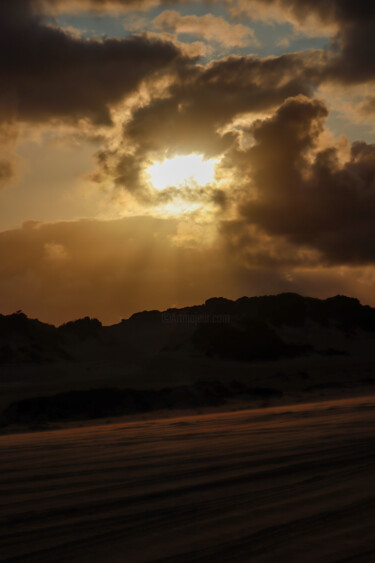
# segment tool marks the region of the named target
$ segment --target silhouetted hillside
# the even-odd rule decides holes
[[[375,309],[361,305],[357,299],[339,296],[323,300],[288,293],[274,296],[246,297],[233,301],[223,298],[211,298],[201,305],[163,311],[146,311],[137,313],[113,326],[103,326],[99,320],[85,317],[57,327],[29,318],[22,312],[0,317],[0,406],[4,424],[83,419],[151,411],[160,409],[197,408],[223,404],[232,399],[277,401],[278,392],[289,398],[319,396],[329,392],[350,394],[354,390],[373,390],[375,385]]]
[[[292,293],[257,297],[243,297],[235,301],[228,300],[223,298],[210,298],[197,313],[205,313],[213,315],[227,314],[236,319],[257,319],[278,327],[282,325],[300,327],[309,319],[325,327],[331,323],[341,330],[352,331],[359,329],[375,331],[375,309],[361,305],[358,299],[339,295],[325,300],[314,298],[305,297]],[[188,308],[182,311],[189,312]]]
[[[0,315],[0,363],[20,363],[24,362],[43,363],[69,359],[69,355],[64,348],[59,332],[53,325],[46,324],[34,319],[29,319],[23,312],[18,312],[7,316]]]
[[[375,309],[361,305],[357,299],[339,296],[323,300],[288,293],[274,296],[244,297],[234,301],[223,298],[210,298],[202,305],[164,311],[147,311],[138,313],[116,325],[104,326],[96,319],[84,318],[56,327],[28,318],[21,312],[5,316],[0,314],[0,363],[5,364],[29,363],[40,364],[59,362],[101,361],[134,357],[141,354],[154,354],[164,350],[181,350],[188,354],[194,352],[223,359],[244,361],[267,360],[296,356],[315,350],[315,345],[311,338],[311,329],[304,335],[304,331],[309,325],[333,330],[347,337],[355,336],[360,331],[375,332]],[[327,341],[327,351],[335,353],[335,346]],[[293,330],[297,340],[291,340],[289,328]]]

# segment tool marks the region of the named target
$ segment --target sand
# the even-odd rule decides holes
[[[138,420],[0,436],[0,560],[35,562],[205,562],[304,562],[375,561],[375,396],[244,411],[171,417],[167,419]]]

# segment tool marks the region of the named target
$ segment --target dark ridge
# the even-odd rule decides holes
[[[283,327],[302,329],[309,320],[323,327],[332,327],[342,332],[344,336],[353,336],[359,331],[375,331],[375,309],[368,306],[362,306],[358,300],[340,295],[324,300],[306,297],[291,293],[258,297],[243,297],[235,301],[219,297],[208,299],[204,304],[161,312],[156,310],[140,312],[114,326],[103,326],[99,320],[87,317],[66,323],[58,327],[28,318],[22,311],[9,315],[0,315],[0,363],[32,363],[39,364],[62,361],[87,361],[111,359],[115,350],[117,355],[149,352],[155,353],[162,350],[194,349],[200,353],[222,359],[248,361],[297,356],[312,350],[308,345],[289,344],[283,340]],[[327,343],[327,355],[341,352]]]
[[[305,297],[292,293],[285,293],[277,295],[269,295],[258,297],[242,297],[235,301],[220,297],[214,297],[209,299],[202,305],[180,308],[169,308],[166,313],[197,315],[229,315],[231,320],[247,318],[258,319],[272,324],[277,327],[283,325],[301,327],[308,318],[326,326],[331,321],[340,328],[349,330],[357,328],[375,331],[375,308],[361,305],[358,299],[339,295],[323,300],[316,298]],[[57,331],[63,334],[74,334],[88,336],[111,327],[103,327],[99,320],[87,317],[66,323],[57,328],[52,325],[41,322],[35,319],[29,319],[22,311],[9,315],[0,315],[0,338],[12,332],[16,333],[29,334],[41,332],[50,333]],[[147,322],[158,322],[162,321],[163,312],[156,310],[135,313],[128,319],[123,319],[120,325],[142,321]]]
[[[68,322],[62,325],[57,329],[60,334],[66,337],[74,337],[83,340],[99,336],[102,328],[102,323],[97,319],[93,319],[89,317],[84,317],[84,318],[73,321]]]
[[[257,319],[278,327],[284,326],[302,327],[309,318],[322,326],[328,326],[332,324],[341,330],[351,332],[359,328],[368,331],[375,331],[375,309],[361,305],[358,299],[339,295],[323,300],[316,298],[305,297],[294,293],[284,293],[277,295],[269,295],[257,297],[242,297],[235,301],[220,297],[214,297],[209,299],[202,305],[195,306],[178,309],[174,308],[168,309],[167,313],[182,315],[229,315],[231,320],[250,319]],[[160,321],[162,314],[158,311],[145,311],[133,315],[127,322],[141,321],[148,322]]]
[[[146,311],[135,313],[130,317],[129,321],[135,322],[136,321],[156,322],[160,322],[161,317],[162,313],[160,311],[156,310],[152,310],[150,311]],[[125,318],[122,322],[127,322]]]
[[[57,328],[52,325],[40,322],[36,319],[29,319],[23,312],[19,311],[10,315],[0,315],[0,363],[22,363],[26,362],[39,364],[52,362],[56,360],[68,359],[69,355],[63,347]]]
[[[44,335],[53,333],[56,329],[53,325],[41,322],[36,319],[30,319],[21,311],[16,311],[18,312],[8,315],[4,315],[0,314],[0,339],[11,334],[20,334],[30,336],[40,333],[44,334]]]

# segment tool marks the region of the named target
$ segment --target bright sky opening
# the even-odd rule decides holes
[[[215,167],[217,163],[217,159],[204,159],[203,155],[194,154],[178,156],[155,163],[147,169],[153,185],[156,189],[161,190],[172,186],[176,187],[195,184],[200,186],[204,186],[214,181],[215,171]]]

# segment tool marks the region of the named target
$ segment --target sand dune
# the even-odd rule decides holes
[[[326,562],[375,560],[375,397],[245,411],[132,421],[0,436],[0,561],[147,562],[250,562]]]

